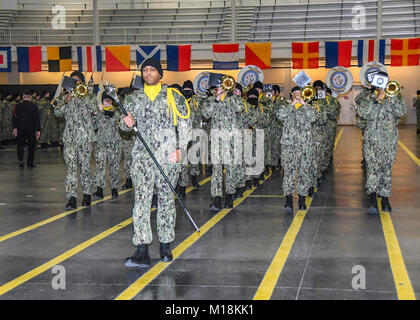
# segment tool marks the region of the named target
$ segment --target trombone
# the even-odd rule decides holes
[[[90,90],[89,86],[82,82],[77,82],[74,88],[68,89],[59,95],[54,99],[52,100],[50,104],[55,108],[53,109],[58,109],[62,107],[62,106],[66,104],[65,102],[59,103],[58,100],[65,95],[72,93],[78,98],[86,98],[89,94]]]

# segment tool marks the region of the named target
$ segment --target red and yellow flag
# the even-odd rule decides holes
[[[420,38],[416,38],[414,39],[391,39],[391,66],[414,66],[419,65],[420,61]]]
[[[130,71],[130,46],[107,46],[105,51],[106,55],[106,70],[107,72]]]
[[[302,43],[292,42],[292,57],[293,69],[315,69],[319,67],[319,42],[308,42]]]
[[[262,69],[271,69],[271,43],[245,43],[245,65],[254,65]]]

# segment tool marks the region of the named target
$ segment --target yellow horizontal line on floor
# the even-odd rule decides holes
[[[132,218],[130,218],[110,228],[105,231],[73,248],[51,260],[17,278],[1,286],[0,287],[0,296],[22,284],[32,279],[42,273],[48,270],[54,266],[66,260],[76,254],[80,252],[112,234],[121,229],[131,224],[132,222]],[[212,179],[209,177],[199,183],[201,185],[206,183]],[[195,188],[187,188],[189,189],[185,192],[189,192]],[[153,211],[157,209],[152,209]]]
[[[0,236],[0,243],[4,241],[12,238],[32,230],[36,229],[40,227],[58,220],[74,213],[82,210],[87,208],[89,207],[85,207],[81,206],[77,208],[76,209],[64,212],[34,224],[18,230],[2,236]],[[112,198],[111,196],[107,196],[102,199],[93,201],[91,202],[91,206],[104,202]],[[119,195],[122,195],[133,190],[134,189],[130,189],[119,192]]]
[[[390,263],[399,300],[416,300],[415,294],[409,277],[398,241],[392,221],[391,216],[388,212],[382,212],[381,202],[378,198],[378,207],[382,224],[385,239]]]
[[[196,232],[191,235],[173,250],[173,261],[170,263],[159,262],[155,265],[137,280],[118,296],[117,296],[115,300],[131,300],[138,294],[153,280],[157,277],[167,268],[184,252],[205,234],[221,220],[232,210],[242,203],[252,193],[257,189],[253,188],[250,190],[245,191],[244,195],[245,196],[234,201],[234,207],[231,209],[224,209],[219,212],[212,218],[203,225],[200,229],[200,235]],[[272,175],[266,176],[264,182]]]

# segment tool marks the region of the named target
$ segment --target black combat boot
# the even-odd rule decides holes
[[[122,187],[122,190],[127,190],[132,189],[133,185],[132,184],[132,180],[131,178],[127,178],[125,183]]]
[[[256,189],[260,184],[259,183],[260,180],[258,178],[254,178],[253,181],[253,185]]]
[[[370,201],[369,207],[368,209],[368,213],[375,214],[379,213],[378,212],[377,200],[377,196],[376,193],[372,193],[369,195]]]
[[[103,192],[103,188],[99,187],[97,187],[97,191],[93,194],[93,199],[96,200],[103,199],[104,197]]]
[[[77,207],[77,202],[75,197],[71,197],[66,205],[66,209],[67,211],[71,210],[75,210]]]
[[[128,267],[149,267],[151,266],[150,257],[148,251],[148,245],[144,244],[140,245],[138,245],[136,250],[134,254],[130,257],[125,260],[125,266]]]
[[[246,189],[252,189],[253,185],[253,184],[252,180],[248,180],[247,182],[246,180]]]
[[[233,195],[231,194],[226,194],[225,199],[225,208],[233,208]]]
[[[157,194],[154,194],[152,200],[152,205],[151,207],[155,209],[158,207],[158,201]]]
[[[287,195],[286,197],[286,201],[285,208],[287,213],[293,213],[293,195]]]
[[[220,211],[221,209],[222,198],[220,196],[216,196],[218,197],[215,197],[213,202],[210,206],[210,209],[213,211]]]
[[[193,176],[195,175],[191,176],[192,184],[193,187],[197,189],[198,188],[199,188],[198,176]]]
[[[114,188],[115,189],[111,189],[112,195],[112,200],[114,200],[118,199],[118,189]]]
[[[299,210],[305,210],[307,209],[306,202],[306,197],[304,196],[299,195],[299,200],[298,204],[299,206]]]
[[[312,188],[309,188],[308,192],[308,196],[312,198],[313,198],[314,194],[315,194],[314,187],[310,187]]]
[[[173,260],[173,256],[170,248],[170,244],[168,243],[160,243],[160,251],[161,261],[164,262],[170,262]]]
[[[82,206],[90,206],[91,204],[91,195],[89,194],[84,194],[83,197]]]
[[[179,185],[178,191],[179,189],[178,195],[181,201],[185,201],[186,197],[186,187],[180,186]]]
[[[392,211],[391,204],[390,206],[389,198],[387,197],[382,197],[381,201],[382,211],[391,213]]]

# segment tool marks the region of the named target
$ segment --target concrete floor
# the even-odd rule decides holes
[[[2,148],[0,155],[0,299],[102,299],[173,300],[252,300],[257,294],[275,256],[286,261],[270,281],[271,288],[267,299],[339,299],[402,299],[406,296],[396,289],[402,286],[415,297],[420,297],[420,185],[420,166],[399,146],[393,173],[393,195],[390,199],[394,211],[390,215],[396,237],[393,242],[399,245],[402,260],[397,260],[398,271],[391,270],[390,250],[392,243],[387,244],[380,215],[367,214],[368,201],[364,187],[364,174],[360,166],[361,154],[360,129],[345,126],[335,152],[333,167],[318,191],[299,227],[294,227],[299,217],[296,198],[294,215],[285,214],[281,186],[282,176],[276,172],[264,182],[261,187],[251,192],[232,210],[225,210],[216,215],[209,210],[210,198],[210,181],[189,193],[186,202],[187,206],[203,233],[199,238],[184,213],[178,207],[176,240],[173,245],[175,260],[170,264],[159,263],[159,247],[155,231],[156,220],[152,220],[155,239],[150,249],[152,269],[131,269],[124,266],[124,259],[133,253],[131,217],[133,202],[133,191],[122,194],[115,203],[107,200],[69,214],[65,213],[64,180],[65,168],[59,149],[38,150],[36,156],[37,168],[20,170],[17,163],[15,147]],[[415,155],[420,156],[420,136],[416,135],[414,125],[400,128],[400,139]],[[65,214],[50,223],[34,226],[27,231],[21,229],[61,214]],[[65,281],[65,289],[53,289],[59,274]],[[52,272],[55,265],[64,267],[65,274]],[[351,285],[358,279],[366,284],[358,289]],[[290,244],[286,240],[293,231],[297,235]],[[363,274],[354,270],[364,270],[366,278],[360,278]],[[111,190],[107,187],[104,194],[109,195]],[[81,193],[77,199],[80,206],[82,197]]]

